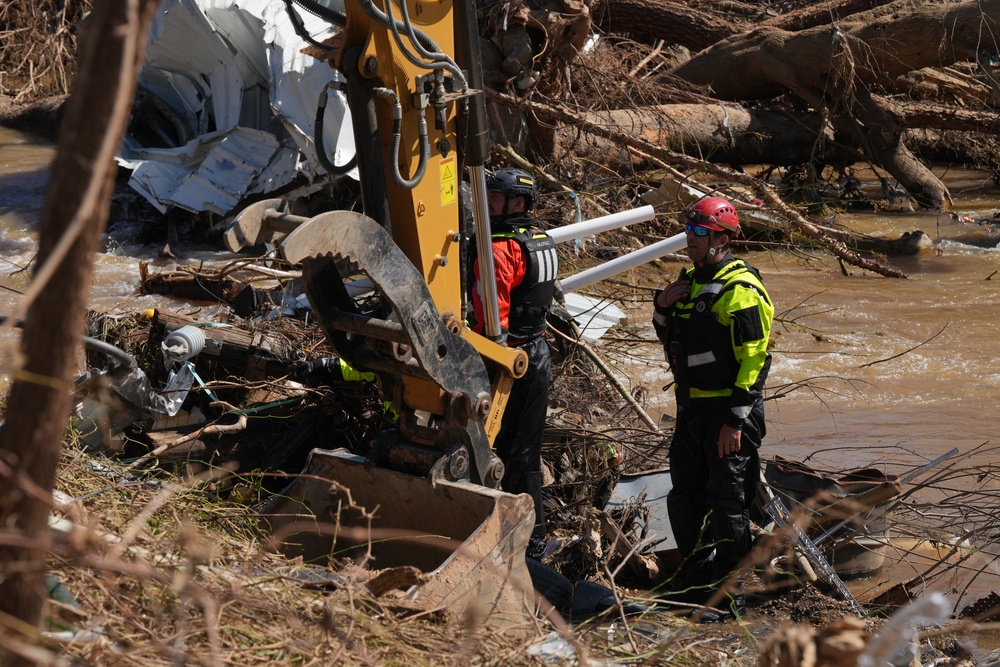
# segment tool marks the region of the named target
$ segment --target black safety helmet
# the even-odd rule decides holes
[[[486,190],[504,193],[508,200],[519,195],[525,198],[525,211],[531,210],[537,198],[537,188],[534,178],[526,171],[519,169],[508,168],[496,170],[486,177]]]

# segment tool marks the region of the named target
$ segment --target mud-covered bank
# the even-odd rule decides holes
[[[17,103],[12,96],[0,95],[0,126],[24,132],[38,137],[48,142],[54,143],[57,139],[64,105],[69,95],[60,95],[43,98],[26,103]]]

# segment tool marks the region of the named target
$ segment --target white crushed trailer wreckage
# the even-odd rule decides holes
[[[344,94],[327,86],[340,82],[337,72],[322,61],[301,52],[309,43],[297,34],[284,2],[271,0],[164,0],[154,22],[129,127],[117,162],[132,171],[128,184],[162,214],[175,207],[194,213],[208,211],[222,216],[236,210],[245,198],[298,188],[298,194],[308,194],[328,181],[328,175],[315,151],[316,112],[323,97],[321,140],[334,164],[347,163],[354,154],[354,139]],[[305,31],[320,41],[336,33],[330,24],[306,12],[298,12]]]

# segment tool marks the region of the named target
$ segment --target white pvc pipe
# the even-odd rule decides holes
[[[655,217],[654,206],[648,205],[639,208],[620,212],[568,225],[547,231],[548,235],[558,243],[572,240],[622,227],[644,221],[651,220]]]
[[[567,293],[584,287],[686,247],[687,243],[686,233],[680,233],[636,251],[560,280],[563,292]]]

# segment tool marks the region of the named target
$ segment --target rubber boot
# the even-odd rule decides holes
[[[745,598],[742,589],[741,583],[736,583],[734,590],[721,600],[720,605],[723,609],[720,610],[713,608],[695,610],[691,615],[692,619],[700,623],[718,623],[738,618],[745,614]]]

